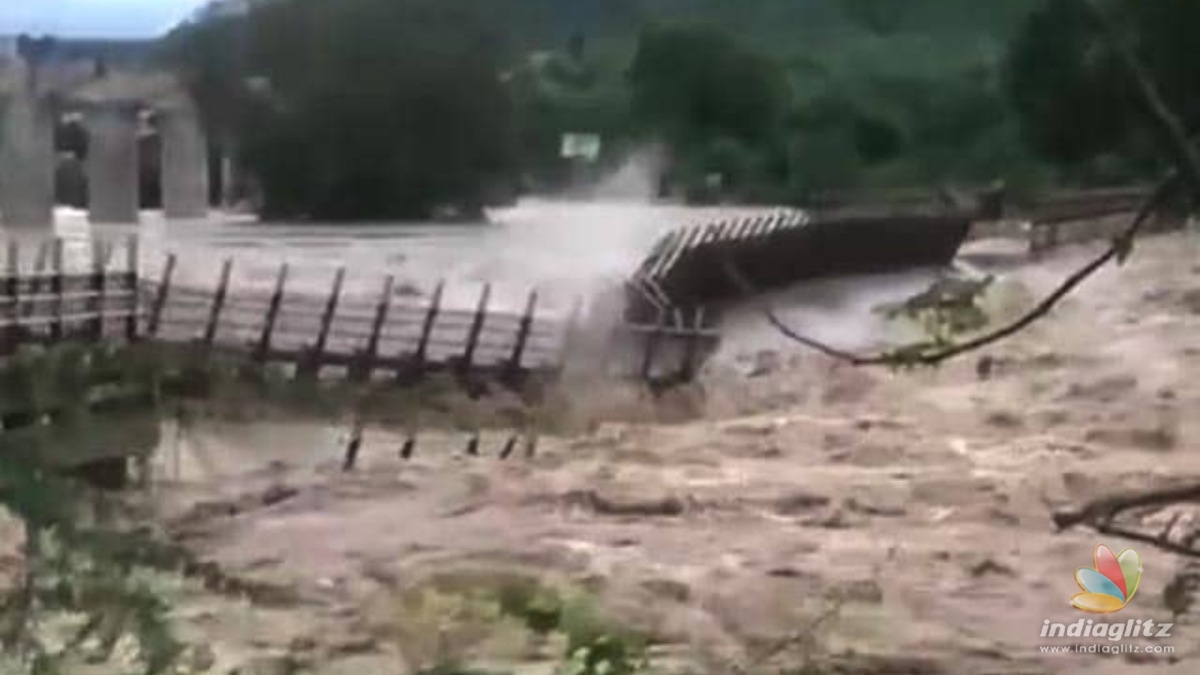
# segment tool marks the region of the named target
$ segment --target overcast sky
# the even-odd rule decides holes
[[[25,33],[37,35],[48,34],[69,37],[147,38],[160,36],[207,0],[0,0],[0,35]]]

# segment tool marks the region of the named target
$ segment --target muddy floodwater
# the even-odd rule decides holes
[[[1039,638],[1043,620],[1070,624],[1084,619],[1070,604],[1076,568],[1089,562],[1097,542],[1119,549],[1130,542],[1077,527],[1057,534],[1050,525],[1050,510],[1116,492],[1170,485],[1199,472],[1197,407],[1198,245],[1194,237],[1178,234],[1146,239],[1125,268],[1106,268],[1042,322],[985,352],[995,365],[984,378],[971,357],[926,370],[857,369],[775,342],[776,364],[750,373],[716,367],[694,386],[654,399],[618,382],[566,383],[560,415],[580,423],[543,436],[537,457],[499,461],[509,429],[486,429],[476,457],[464,453],[467,430],[427,425],[411,461],[398,458],[405,430],[373,425],[366,434],[357,472],[338,469],[346,425],[314,420],[283,424],[209,422],[167,433],[158,457],[162,508],[188,545],[232,574],[288,588],[311,601],[276,611],[172,591],[177,603],[208,612],[184,625],[228,668],[264,652],[292,654],[315,665],[304,673],[412,673],[429,658],[422,619],[403,599],[452,571],[482,588],[509,573],[585,581],[610,613],[655,637],[660,673],[785,673],[797,663],[847,663],[806,672],[1183,675],[1196,672],[1195,613],[1170,608],[1163,593],[1187,570],[1184,559],[1148,545],[1136,545],[1145,562],[1142,586],[1125,616],[1176,624],[1179,638],[1129,641],[1142,651],[1117,656],[1055,651],[1080,640]],[[846,337],[864,333],[871,300],[920,276],[912,275],[811,287],[774,297],[794,321]],[[497,627],[447,619],[450,630],[473,636],[460,653],[519,675],[560,672],[537,643],[499,641]],[[1026,290],[1007,312],[1026,307],[1096,251],[1085,246],[1021,265],[1004,280]],[[1194,531],[1196,509],[1182,504],[1141,516],[1149,530]],[[732,319],[728,340],[736,349],[767,336],[749,311]],[[813,642],[789,642],[798,630],[810,631]]]

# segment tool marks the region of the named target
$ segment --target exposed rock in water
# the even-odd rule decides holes
[[[261,656],[253,659],[244,665],[231,671],[231,675],[292,675],[300,670],[300,665],[295,658],[290,655],[281,655],[279,656]]]
[[[1176,430],[1164,425],[1141,428],[1100,428],[1088,430],[1084,438],[1089,442],[1119,447],[1130,447],[1144,450],[1161,451],[1169,451],[1175,449],[1178,444],[1178,436]]]
[[[782,497],[776,501],[773,509],[776,514],[787,516],[794,516],[806,513],[816,509],[828,506],[831,500],[827,496],[803,492],[799,492]]]
[[[998,410],[990,413],[986,416],[986,421],[989,426],[1005,429],[1014,429],[1023,426],[1023,422],[1020,416],[1010,411],[1004,410]]]
[[[1100,379],[1089,383],[1073,383],[1069,388],[1066,395],[1071,398],[1080,398],[1100,402],[1113,402],[1127,395],[1137,387],[1138,381],[1136,377],[1125,375],[1118,375]]]
[[[762,350],[757,352],[748,359],[748,363],[744,364],[743,369],[743,373],[745,377],[752,378],[762,377],[776,372],[782,367],[782,358],[778,352],[771,350]]]
[[[4,597],[19,585],[25,573],[25,530],[24,523],[4,507],[0,505],[0,597]]]
[[[592,490],[573,492],[567,495],[567,500],[587,507],[602,515],[654,517],[675,517],[683,514],[687,506],[682,499],[673,495],[654,497],[629,496],[614,494],[603,494]]]

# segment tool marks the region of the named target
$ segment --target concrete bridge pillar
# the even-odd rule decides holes
[[[89,191],[89,216],[92,223],[137,223],[139,212],[139,146],[138,142],[139,120],[139,107],[136,103],[114,102],[95,104],[87,110],[85,118],[89,134],[87,167]]]
[[[209,204],[208,146],[198,115],[193,108],[181,106],[162,110],[160,116],[160,134],[162,150],[162,191],[165,216],[169,219],[200,219],[207,216]]]
[[[54,109],[50,101],[28,90],[19,90],[0,101],[0,169],[0,222],[7,227],[52,230],[54,225],[54,185],[55,163],[54,140]]]

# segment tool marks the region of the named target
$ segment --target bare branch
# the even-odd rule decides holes
[[[1200,558],[1200,550],[1196,550],[1184,545],[1166,540],[1160,536],[1123,528],[1109,524],[1110,525],[1098,525],[1094,528],[1098,533],[1148,543],[1160,549],[1185,556]]]
[[[1091,527],[1100,533],[1148,543],[1160,549],[1191,557],[1200,557],[1200,551],[1192,547],[1192,536],[1181,542],[1173,542],[1168,538],[1171,531],[1181,518],[1181,514],[1175,514],[1168,525],[1159,533],[1155,534],[1126,528],[1114,523],[1114,519],[1124,511],[1189,502],[1200,502],[1200,482],[1172,488],[1132,492],[1106,496],[1086,503],[1082,505],[1056,511],[1052,515],[1052,520],[1059,531],[1079,525]]]
[[[799,332],[786,324],[766,301],[758,301],[762,312],[769,323],[791,340],[831,357],[856,366],[894,366],[935,365],[965,353],[979,349],[1002,340],[1024,329],[1046,315],[1066,296],[1084,281],[1111,261],[1124,262],[1132,249],[1134,240],[1146,223],[1177,190],[1181,182],[1179,172],[1173,172],[1162,180],[1127,227],[1114,238],[1106,250],[1070,275],[1052,292],[1026,313],[1010,323],[972,339],[947,346],[926,349],[924,345],[912,345],[886,352],[870,354],[857,354],[826,343]],[[752,299],[759,293],[731,259],[725,258],[722,263],[726,275],[747,299]]]
[[[1080,524],[1098,523],[1103,524],[1108,523],[1119,513],[1128,510],[1191,501],[1200,502],[1200,484],[1189,484],[1173,488],[1133,492],[1106,496],[1073,508],[1057,510],[1052,516],[1055,526],[1060,530]]]

